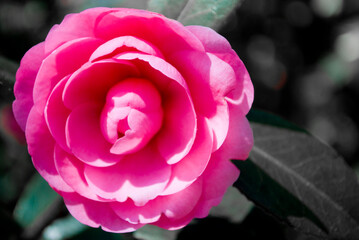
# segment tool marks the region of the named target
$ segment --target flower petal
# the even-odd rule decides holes
[[[195,141],[193,146],[191,150],[181,161],[176,164],[172,165],[172,173],[171,178],[165,190],[160,195],[166,195],[173,194],[186,188],[200,176],[206,167],[210,158],[212,150],[213,140],[212,132],[210,130],[206,121],[203,117],[198,116],[198,128]]]
[[[59,145],[55,145],[55,149],[54,156],[56,169],[64,181],[73,189],[79,194],[84,197],[92,200],[99,201],[107,202],[109,200],[106,200],[97,196],[88,185],[83,172],[84,170],[84,163],[62,149]]]
[[[106,104],[101,113],[101,126],[102,132],[106,139],[114,144],[110,151],[115,154],[127,154],[135,152],[144,147],[160,129],[162,124],[163,112],[161,104],[161,97],[155,86],[149,81],[139,78],[128,78],[118,83],[108,91],[106,99]]]
[[[237,179],[239,175],[239,171],[233,163],[231,163],[229,159],[224,159],[214,153],[205,171],[202,176],[203,182],[203,186],[201,199],[199,201],[195,210],[195,217],[201,218],[205,217],[209,214],[209,210],[214,206],[218,205],[221,201],[228,187],[232,186]]]
[[[20,66],[16,74],[16,81],[14,87],[15,100],[13,103],[13,110],[15,118],[19,124],[22,130],[25,131],[26,122],[33,104],[33,88],[37,73],[41,65],[42,61],[45,57],[44,50],[44,43],[42,42],[32,47],[24,56],[21,61]]]
[[[70,113],[70,110],[64,106],[62,99],[62,94],[64,87],[66,83],[69,78],[69,75],[63,79],[55,86],[50,95],[45,108],[45,118],[46,122],[51,134],[57,143],[66,151],[71,152],[67,144],[65,131],[67,119]]]
[[[228,103],[230,115],[229,120],[229,126],[230,130],[227,137],[220,149],[215,152],[215,156],[221,156],[221,158],[226,159],[246,160],[248,157],[251,150],[253,146],[253,134],[249,123],[246,117],[241,114],[243,114],[241,110],[238,106],[231,103]]]
[[[90,61],[94,61],[114,56],[122,52],[130,51],[137,51],[148,54],[163,58],[162,53],[155,46],[148,42],[144,40],[131,36],[122,36],[110,40],[100,46],[95,50],[91,56]]]
[[[33,97],[35,106],[37,107],[39,111],[43,111],[47,100],[52,90],[59,81],[66,76],[73,73],[76,70],[88,60],[92,52],[100,45],[102,41],[97,39],[91,38],[83,38],[74,40],[63,45],[44,59],[37,75],[34,86],[33,91]]]
[[[111,232],[120,233],[130,232],[134,231],[143,226],[143,224],[132,224],[118,217],[109,206],[108,203],[96,202],[83,197],[75,193],[65,193],[61,195],[65,198],[64,199],[65,204],[72,216],[82,223],[92,227],[97,227],[101,226],[103,230]]]
[[[182,228],[189,224],[193,219],[194,217],[194,215],[192,211],[191,213],[180,219],[171,219],[167,217],[164,215],[162,215],[160,219],[152,224],[161,228],[169,230],[177,230]]]
[[[72,188],[68,186],[58,173],[54,161],[54,147],[55,143],[47,127],[43,114],[40,114],[34,106],[30,112],[28,120],[26,126],[26,137],[28,145],[28,150],[32,158],[33,163],[35,167],[42,177],[48,182],[50,186],[58,191],[67,192],[73,192]]]
[[[202,189],[202,181],[196,181],[185,189],[174,194],[166,196],[160,196],[150,201],[143,206],[136,206],[130,199],[123,203],[117,202],[113,202],[110,204],[115,213],[123,219],[132,223],[151,223],[156,221],[160,218],[162,213],[166,215],[169,219],[179,219],[185,216],[193,210],[197,203],[200,198]]]
[[[96,35],[97,36],[103,39],[112,39],[119,36],[133,36],[147,41],[158,47],[165,57],[171,52],[177,51],[179,49],[193,49],[203,51],[203,47],[199,40],[194,35],[178,22],[167,18],[160,14],[141,10],[129,9],[118,9],[120,10],[104,15],[99,21],[94,30]],[[153,34],[155,28],[157,34]],[[116,32],[112,30],[116,28]]]
[[[212,53],[224,61],[231,65],[235,72],[237,80],[235,89],[227,96],[230,101],[235,104],[241,106],[242,110],[242,115],[246,115],[248,112],[253,102],[254,96],[254,91],[253,86],[248,73],[243,63],[240,59],[236,53],[231,47],[228,41],[222,36],[217,33],[213,30],[207,27],[199,26],[186,26],[186,28],[194,34],[202,43],[204,47],[206,52]]]
[[[89,102],[81,105],[74,109],[69,116],[67,122],[66,131],[68,143],[69,146],[75,156],[85,163],[93,166],[102,167],[113,165],[120,161],[123,157],[119,155],[111,154],[110,150],[113,145],[106,141],[102,134],[100,127],[100,121],[101,105]]]
[[[76,39],[83,38],[87,37],[96,38],[93,30],[100,17],[115,10],[107,8],[93,8],[82,11],[81,13],[67,14],[64,19],[59,25],[55,25],[50,31],[46,38],[45,43],[45,49],[47,55],[53,52],[57,48],[61,45],[65,43]]]
[[[161,154],[170,165],[178,162],[186,156],[192,147],[195,138],[196,130],[196,114],[194,108],[186,83],[179,72],[172,66],[162,59],[154,56],[137,53],[127,53],[117,56],[118,59],[130,61],[137,66],[144,78],[151,81],[157,88],[162,95],[162,101],[164,112],[163,126],[156,136],[158,148]]]
[[[73,109],[82,103],[91,102],[105,103],[107,93],[113,85],[120,81],[129,77],[137,77],[139,73],[136,67],[132,64],[125,61],[112,60],[104,60],[92,63],[86,63],[77,71],[70,78],[65,87],[63,94],[63,100],[66,107]]]
[[[87,182],[96,194],[104,198],[116,200],[120,202],[125,202],[129,196],[137,206],[143,205],[158,196],[163,190],[167,184],[171,173],[171,168],[160,155],[152,146],[147,146],[147,147],[138,152],[126,156],[117,164],[113,166],[103,168],[99,168],[86,165],[84,171]]]
[[[227,135],[228,129],[228,111],[226,101],[223,99],[234,89],[236,82],[236,76],[231,66],[213,54],[190,51],[181,51],[171,56],[170,59],[171,59],[187,81],[196,110],[197,113],[207,117],[213,130],[215,143],[213,147],[215,151],[221,146]]]

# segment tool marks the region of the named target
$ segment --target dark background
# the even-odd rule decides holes
[[[255,99],[253,107],[269,111],[281,116],[303,127],[326,143],[334,147],[356,171],[359,172],[359,113],[358,108],[359,94],[359,0],[245,0],[230,16],[219,32],[227,38],[247,67],[255,87]],[[55,1],[39,0],[26,1],[22,0],[0,0],[0,64],[1,74],[7,75],[3,78],[13,80],[13,76],[2,69],[15,69],[25,52],[32,46],[45,39],[47,33],[53,24],[59,23],[65,14],[92,6],[95,1],[73,0],[59,0]],[[0,204],[6,213],[11,213],[27,182],[34,173],[24,145],[19,144],[6,134],[6,130],[2,129],[0,137]],[[197,229],[187,228],[179,235],[185,239],[189,239],[188,233],[202,232],[200,227],[212,222],[229,232],[233,231],[242,233],[243,239],[259,239],[268,233],[252,233],[254,221],[267,226],[269,232],[282,239],[283,229],[271,221],[256,208],[240,227],[235,228],[225,222],[208,218],[202,221]],[[0,81],[0,107],[4,108],[13,101],[13,96],[10,81]],[[105,4],[116,6],[117,3],[125,2],[120,6],[146,8],[146,0],[134,1],[126,1],[101,1]]]

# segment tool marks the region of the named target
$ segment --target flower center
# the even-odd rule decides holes
[[[115,154],[128,154],[138,151],[146,145],[160,129],[162,125],[163,115],[163,110],[161,104],[161,97],[155,86],[147,80],[139,78],[130,78],[120,82],[111,88],[106,97],[106,103],[101,114],[101,129],[104,136],[113,145],[110,151]]]

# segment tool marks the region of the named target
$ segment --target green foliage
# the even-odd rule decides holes
[[[187,25],[200,25],[210,27],[214,29],[218,29],[219,27],[223,25],[225,20],[238,4],[243,1],[239,0],[200,0],[192,1],[194,0],[188,2],[179,16],[177,20],[181,22],[182,24]]]
[[[254,134],[255,143],[248,161],[243,162],[235,161],[236,165],[240,168],[242,173],[235,185],[238,189],[259,206],[282,221],[288,223],[300,231],[323,237],[342,239],[357,239],[359,232],[359,208],[357,204],[359,197],[359,185],[353,171],[349,168],[341,157],[332,149],[304,131],[293,130],[293,125],[271,114],[264,113],[258,114],[250,114],[252,122],[251,124]],[[263,117],[258,120],[254,115]]]
[[[42,214],[60,197],[48,184],[40,175],[36,174],[31,180],[28,184],[24,192],[21,196],[16,205],[14,212],[14,217],[21,226],[26,227],[31,225],[36,220],[42,217]]]
[[[181,12],[188,2],[188,0],[149,0],[148,5],[148,10],[160,13],[170,18],[175,19],[181,14]]]
[[[224,24],[226,19],[235,8],[243,0],[195,0],[197,1],[189,0],[150,0],[148,4],[148,10],[158,12],[163,14],[168,17],[176,19],[185,25],[198,25],[207,26],[212,28],[217,29]]]
[[[84,231],[89,228],[87,226],[82,224],[70,215],[69,215],[64,218],[58,219],[52,223],[52,224],[45,228],[42,235],[42,239],[45,240],[58,240],[69,239],[77,235],[78,235]]]

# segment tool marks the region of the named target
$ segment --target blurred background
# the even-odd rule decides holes
[[[358,109],[359,97],[359,0],[244,0],[217,29],[223,35],[227,38],[247,67],[252,79],[255,90],[254,107],[272,112],[304,128],[337,150],[354,169],[359,173],[359,113]],[[148,0],[115,0],[111,1],[79,0],[0,0],[0,190],[1,222],[5,221],[10,230],[6,236],[10,239],[17,239],[16,229],[31,226],[31,231],[38,232],[21,235],[29,239],[37,237],[46,226],[43,222],[50,222],[56,218],[65,217],[67,212],[62,209],[55,209],[50,216],[45,215],[34,223],[35,216],[31,217],[24,206],[29,205],[50,208],[50,203],[38,203],[29,188],[40,189],[36,194],[45,194],[47,190],[54,200],[58,198],[44,184],[37,179],[24,143],[24,136],[12,123],[12,114],[9,106],[13,100],[12,86],[17,68],[21,58],[30,47],[44,40],[51,26],[60,22],[67,13],[80,11],[87,8],[97,6],[147,8]],[[65,227],[82,228],[69,220]],[[262,217],[260,221],[266,222],[267,218],[262,213],[254,212]],[[256,239],[252,233],[248,233],[248,239]],[[120,239],[112,235],[107,235],[108,239]],[[130,238],[130,235],[123,235],[121,239]],[[281,227],[269,225],[273,230]],[[97,234],[88,234],[86,239]],[[174,236],[167,236],[162,239],[169,239]],[[68,236],[61,239],[68,239],[73,236]],[[213,221],[209,218],[203,221]],[[181,236],[186,236],[186,230]],[[60,239],[55,237],[46,239]]]

